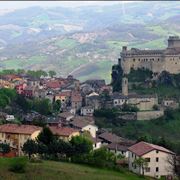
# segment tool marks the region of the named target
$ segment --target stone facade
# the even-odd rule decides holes
[[[129,51],[125,45],[122,49],[121,56],[119,60],[119,64],[120,64],[123,70],[124,74],[128,74],[132,68],[136,70],[136,69],[141,68],[148,69],[155,73],[160,73],[163,71],[167,71],[173,74],[177,74],[180,73],[180,38],[175,36],[170,36],[168,40],[168,46],[166,49],[160,50],[142,50],[135,48],[131,48]]]
[[[156,110],[158,111],[141,111],[137,112],[137,120],[149,120],[156,119],[163,116],[164,115],[164,111],[160,110]]]

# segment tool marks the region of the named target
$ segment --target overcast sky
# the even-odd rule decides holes
[[[92,5],[104,6],[105,5],[111,5],[121,3],[129,3],[126,1],[121,1],[123,2],[117,1],[0,1],[0,9],[15,9],[28,7],[33,6],[50,7],[58,6],[71,7],[85,6]]]

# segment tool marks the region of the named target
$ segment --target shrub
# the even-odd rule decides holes
[[[30,160],[31,163],[42,163],[42,160],[40,158],[36,157],[32,157]]]
[[[27,159],[24,157],[16,157],[18,158],[13,158],[10,164],[10,166],[9,170],[16,173],[24,173],[27,165]]]

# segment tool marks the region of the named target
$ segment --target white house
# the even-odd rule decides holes
[[[111,152],[115,153],[117,155],[121,155],[125,157],[127,159],[129,154],[128,149],[128,148],[134,144],[135,144],[135,141],[130,140],[126,139],[122,140],[124,141],[116,142],[112,142],[112,143],[107,145],[108,150]]]
[[[86,107],[82,107],[81,110],[81,115],[86,116],[93,116],[94,110],[94,108],[90,106],[84,106]]]
[[[173,158],[175,154],[171,151],[163,147],[145,142],[139,142],[128,148],[129,152],[128,159],[129,170],[134,172],[135,173],[139,174],[143,174],[143,169],[144,169],[144,175],[153,177],[158,178],[162,177],[173,176],[173,167],[171,163],[169,163],[169,160]],[[139,158],[141,158],[140,157],[146,160],[147,164],[144,168],[140,167],[135,163],[135,160]]]
[[[11,121],[15,120],[15,119],[14,115],[6,115],[6,121]]]
[[[76,128],[82,131],[82,132],[84,131],[88,131],[94,139],[96,136],[96,132],[98,131],[98,127],[92,123],[87,121],[88,120],[86,120],[82,118],[73,118],[73,121],[70,123],[73,128]]]

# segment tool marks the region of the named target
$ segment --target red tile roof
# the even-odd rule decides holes
[[[63,91],[65,92],[61,92],[55,96],[65,96],[70,97],[71,95],[71,91]]]
[[[54,135],[63,136],[69,136],[73,133],[80,132],[77,130],[72,128],[64,127],[55,127],[51,126],[49,127],[50,129]]]
[[[6,133],[21,134],[27,134],[31,135],[32,134],[36,131],[38,131],[42,129],[42,128],[37,126],[31,125],[26,125],[10,124],[3,124],[5,125],[0,125],[0,132]]]
[[[141,156],[151,151],[156,150],[172,154],[174,154],[173,152],[161,146],[156,145],[141,141],[141,142],[138,143],[133,145],[134,146],[129,147],[128,150],[139,156]]]
[[[61,84],[60,85],[59,81],[48,81],[46,84],[47,87],[50,88],[57,89],[55,88],[60,88]]]

